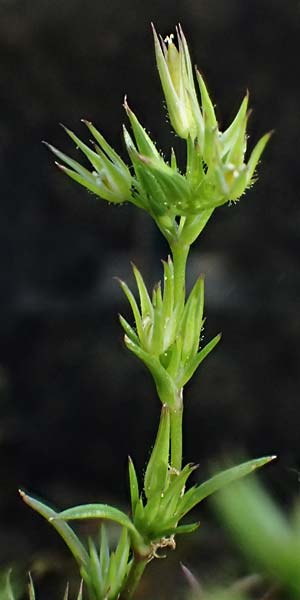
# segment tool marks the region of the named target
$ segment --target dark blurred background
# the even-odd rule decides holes
[[[126,463],[129,452],[142,471],[152,442],[160,409],[152,382],[144,368],[124,349],[117,313],[130,314],[113,275],[132,281],[129,260],[133,260],[143,272],[150,287],[161,277],[160,260],[168,251],[147,215],[128,206],[110,207],[58,173],[41,140],[45,139],[69,153],[72,146],[58,123],[64,123],[84,137],[86,133],[79,119],[90,118],[124,157],[120,126],[126,120],[121,103],[126,92],[131,106],[164,151],[177,142],[167,123],[153,50],[150,21],[154,21],[158,31],[167,36],[180,21],[187,36],[193,59],[204,75],[216,105],[221,126],[226,127],[235,114],[247,88],[254,111],[250,121],[250,147],[265,131],[276,128],[259,168],[259,181],[236,206],[218,208],[208,227],[193,248],[190,264],[190,285],[201,271],[206,274],[206,340],[222,329],[223,337],[218,349],[206,361],[186,391],[185,459],[201,463],[199,477],[206,473],[209,459],[242,452],[250,457],[276,451],[281,461],[272,469],[286,494],[296,494],[299,486],[296,473],[300,459],[299,429],[300,243],[299,167],[300,111],[299,72],[300,1],[292,0],[154,0],[148,3],[135,0],[0,0],[0,153],[1,193],[0,434],[1,490],[0,499],[0,561],[3,566],[13,562],[35,571],[37,580],[47,571],[48,587],[42,599],[61,597],[50,587],[56,580],[46,559],[49,551],[56,571],[68,555],[52,529],[22,504],[16,493],[20,485],[60,508],[87,501],[113,501],[127,507]],[[209,554],[210,540],[199,535],[199,548],[192,562],[213,559]],[[178,555],[168,559],[178,568]]]

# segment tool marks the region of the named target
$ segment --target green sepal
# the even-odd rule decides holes
[[[72,169],[76,172],[82,177],[82,181],[87,181],[92,184],[94,182],[96,187],[95,179],[90,171],[84,167],[78,162],[62,152],[58,149],[52,145],[46,142],[43,142],[51,152]],[[62,165],[57,165],[59,166],[65,169]],[[86,185],[83,182],[82,185]]]
[[[20,490],[21,497],[25,503],[42,516],[47,519],[56,530],[65,542],[76,560],[81,565],[86,565],[88,561],[88,555],[84,547],[74,532],[69,526],[68,524],[61,520],[58,513],[43,503],[31,497]]]
[[[56,163],[59,169],[65,174],[72,179],[77,183],[78,183],[87,189],[91,192],[110,202],[115,202],[114,195],[105,188],[99,182],[99,178],[97,180],[95,175],[91,174],[89,178],[84,177],[71,169],[68,168],[63,165]]]
[[[275,456],[268,456],[248,461],[237,466],[224,470],[198,486],[188,491],[183,497],[180,509],[180,519],[204,499],[231,483],[249,474],[268,463],[276,458]]]
[[[273,133],[272,131],[265,134],[258,142],[254,148],[250,156],[247,166],[248,186],[252,182],[255,170],[260,158],[263,151],[265,147]]]
[[[247,124],[250,114],[250,110],[244,117],[241,122],[239,130],[235,141],[232,145],[231,148],[226,157],[226,161],[228,164],[232,163],[237,170],[244,164],[244,157],[246,149],[247,143],[246,132]]]
[[[105,152],[111,161],[113,162],[121,168],[127,168],[125,164],[121,158],[117,153],[108,143],[100,132],[96,129],[92,123],[82,118],[82,121],[87,127],[90,131],[100,146]]]
[[[75,144],[77,148],[81,150],[81,151],[86,157],[92,165],[99,174],[105,167],[105,163],[108,162],[107,157],[105,162],[102,157],[93,150],[83,142],[80,139],[74,132],[67,128],[68,127],[62,126],[67,134],[72,140]]]
[[[162,407],[160,421],[157,436],[155,442],[146,470],[144,480],[144,488],[145,494],[148,500],[158,492],[163,493],[167,484],[168,480],[169,451],[170,449],[170,414],[169,407],[165,403]]]
[[[206,86],[202,76],[196,68],[196,74],[201,96],[202,111],[204,119],[205,127],[206,128],[214,129],[218,125],[213,105],[211,100]]]
[[[137,146],[140,153],[147,157],[152,157],[160,159],[160,155],[155,145],[152,141],[150,137],[142,126],[133,112],[130,108],[129,108],[126,97],[124,101],[124,106],[132,128]]]
[[[247,93],[243,99],[243,100],[236,116],[229,127],[221,134],[221,143],[222,157],[226,156],[228,152],[234,143],[236,139],[239,134],[240,127],[247,113],[248,108],[249,94]]]

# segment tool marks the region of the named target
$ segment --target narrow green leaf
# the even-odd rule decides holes
[[[164,494],[161,500],[161,510],[166,520],[168,520],[177,515],[177,506],[181,497],[186,483],[192,472],[197,469],[197,465],[187,464],[180,473],[172,478],[168,488]]]
[[[102,578],[102,584],[104,588],[107,577],[109,566],[110,555],[110,551],[107,537],[106,528],[103,523],[100,528],[99,560]]]
[[[165,331],[163,319],[163,302],[162,300],[161,285],[159,281],[153,290],[153,295],[154,319],[151,343],[151,349],[153,353],[159,355],[165,350],[164,339]]]
[[[19,492],[23,501],[34,510],[49,521],[50,521],[52,526],[54,527],[65,542],[76,560],[81,565],[87,565],[89,558],[87,552],[77,536],[67,523],[59,519],[58,513],[43,503],[31,497],[21,490]]]
[[[115,553],[117,568],[117,578],[120,583],[122,583],[126,574],[127,570],[128,561],[130,548],[130,542],[128,534],[128,530],[126,528],[122,528],[121,534],[119,540]]]
[[[174,304],[174,272],[173,263],[169,255],[167,262],[163,260],[164,276],[164,285],[163,300],[162,315],[162,319],[168,328],[166,321],[170,322],[172,315]]]
[[[183,387],[191,378],[197,369],[203,361],[219,342],[221,338],[221,334],[218,334],[209,342],[188,362],[185,368],[183,375],[181,375],[177,383],[178,387]]]
[[[128,466],[129,472],[129,482],[130,486],[131,504],[132,515],[134,516],[135,512],[136,506],[139,500],[139,490],[138,481],[133,461],[132,460],[130,456],[129,458]]]
[[[157,491],[148,499],[146,504],[144,508],[143,519],[141,526],[141,530],[147,537],[147,539],[152,540],[157,538],[156,532],[157,528],[157,523],[161,524],[160,519],[160,510],[161,492]]]
[[[174,343],[173,344],[171,351],[169,363],[167,367],[167,371],[170,377],[172,377],[175,381],[178,376],[179,367],[181,366],[181,362],[182,346],[183,343],[182,336],[178,334]],[[178,386],[177,385],[178,389],[182,386]]]
[[[182,243],[188,243],[190,246],[200,234],[206,225],[209,219],[212,215],[214,211],[214,208],[210,208],[208,209],[199,211],[197,215],[192,215],[188,216],[184,224],[181,234],[181,239]]]
[[[144,506],[142,497],[141,495],[138,502],[136,505],[134,516],[134,523],[137,529],[139,530],[142,528],[144,520]]]
[[[181,512],[180,519],[204,499],[231,483],[249,474],[268,463],[276,458],[276,456],[268,456],[248,461],[237,466],[224,470],[205,482],[195,488],[189,499],[189,502],[185,504],[184,508]]]
[[[96,548],[93,540],[89,539],[89,554],[90,558],[89,565],[89,575],[90,581],[89,586],[92,586],[93,590],[97,597],[102,598],[105,590],[106,579],[102,571]]]
[[[149,370],[153,377],[155,382],[157,391],[160,399],[163,404],[166,404],[171,407],[174,406],[177,390],[174,381],[163,367],[157,357],[152,355],[133,343],[129,338],[125,336],[124,340],[127,347],[133,353],[141,360],[142,360]]]
[[[135,331],[134,330],[122,315],[119,315],[119,320],[122,327],[125,332],[126,335],[130,338],[133,343],[138,345],[139,343],[139,339]]]
[[[65,521],[79,519],[100,519],[111,520],[127,528],[131,531],[135,532],[135,528],[132,522],[124,512],[116,508],[106,504],[87,504],[73,507],[60,512],[53,516],[51,516],[49,520],[54,524],[57,519],[61,519]]]
[[[199,521],[191,524],[181,525],[176,527],[175,532],[176,535],[183,534],[187,534],[192,533],[198,529],[200,525]]]
[[[142,343],[144,342],[144,335],[142,319],[139,309],[133,294],[128,286],[124,281],[120,280],[119,281],[120,285],[128,300],[130,304],[134,317],[137,331],[138,335],[139,338]]]
[[[156,439],[146,470],[144,480],[144,488],[146,496],[148,499],[158,492],[161,493],[164,491],[167,481],[168,475],[169,455],[170,441],[170,413],[168,405],[163,405]]]
[[[107,594],[110,597],[114,599],[120,590],[120,586],[121,588],[120,582],[117,577],[117,564],[116,557],[114,552],[111,553],[107,583],[107,588],[106,586]]]

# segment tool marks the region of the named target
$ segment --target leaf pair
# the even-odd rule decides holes
[[[164,284],[163,293],[160,282],[154,289],[151,299],[141,274],[134,265],[133,269],[139,294],[139,307],[133,294],[125,282],[121,281],[120,284],[130,304],[135,322],[135,329],[120,315],[120,321],[125,333],[125,343],[129,350],[144,362],[154,378],[159,396],[163,404],[173,405],[178,392],[190,379],[201,363],[217,344],[220,339],[220,335],[215,336],[204,348],[199,349],[201,334],[203,325],[204,295],[204,278],[199,278],[195,284],[183,308],[180,303],[175,301],[174,268],[170,256],[167,262],[163,262],[164,272]]]

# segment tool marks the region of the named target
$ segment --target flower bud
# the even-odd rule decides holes
[[[90,171],[78,162],[72,159],[51,145],[47,144],[50,149],[64,164],[57,163],[58,167],[71,178],[92,192],[109,202],[116,203],[122,203],[131,199],[131,191],[132,179],[128,168],[123,161],[94,126],[89,121],[83,121],[95,139],[94,146],[94,150],[81,141],[73,132],[66,128],[64,128],[67,133],[90,162],[94,170]]]
[[[173,41],[174,36],[170,35],[164,40],[158,37],[153,26],[153,32],[157,65],[171,123],[175,131],[179,137],[186,139],[190,136],[193,140],[197,134],[197,121],[201,117],[194,84],[191,62],[188,47],[180,25],[176,28],[178,49]]]

